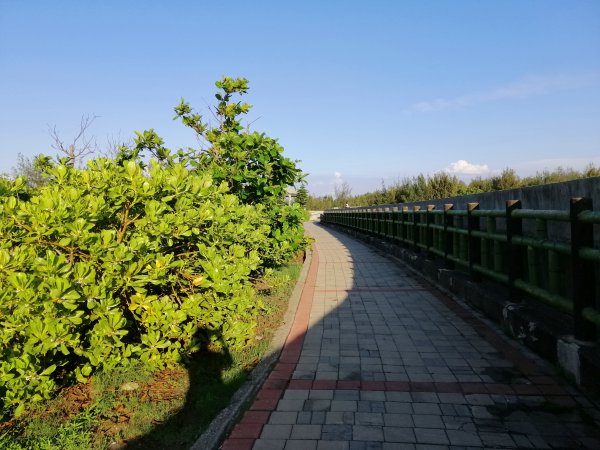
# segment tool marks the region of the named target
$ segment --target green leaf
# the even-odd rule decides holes
[[[52,364],[40,373],[41,376],[46,376],[52,374],[56,369],[56,364]]]

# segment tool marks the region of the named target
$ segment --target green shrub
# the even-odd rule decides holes
[[[181,164],[163,166],[152,160],[146,175],[140,162],[128,161],[121,165],[111,160],[99,159],[91,162],[85,171],[59,164],[49,172],[53,180],[26,201],[19,201],[13,196],[4,197],[0,210],[0,339],[2,357],[0,368],[0,393],[7,405],[22,405],[25,399],[40,400],[52,393],[57,379],[75,377],[82,381],[97,367],[114,367],[136,357],[151,365],[168,364],[210,342],[232,346],[242,346],[253,332],[256,303],[249,276],[262,263],[258,252],[265,247],[269,229],[261,206],[240,205],[236,197],[227,193],[226,184],[214,185],[210,173],[188,170]]]

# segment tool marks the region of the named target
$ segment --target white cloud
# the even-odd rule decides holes
[[[443,171],[453,174],[464,175],[480,175],[489,174],[490,170],[487,164],[478,165],[470,163],[465,160],[459,160],[452,163]]]
[[[525,77],[508,84],[491,89],[487,91],[472,93],[449,99],[440,98],[433,100],[420,101],[412,105],[411,110],[415,112],[427,113],[450,109],[457,109],[494,101],[523,98],[549,94],[556,91],[578,89],[597,83],[600,79],[600,73],[592,73],[576,75],[560,75],[530,76]]]

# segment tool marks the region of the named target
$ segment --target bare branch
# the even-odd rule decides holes
[[[258,120],[262,118],[262,116],[258,116],[257,118],[252,121],[248,122],[247,121],[246,130],[249,134],[251,126],[251,125],[258,121]]]
[[[56,126],[52,127],[48,126],[49,133],[53,141],[52,147],[59,153],[67,157],[70,165],[75,166],[88,156],[97,151],[98,147],[94,136],[89,138],[85,135],[87,131],[98,116],[92,115],[86,115],[81,117],[80,126],[77,134],[70,144],[66,144],[60,137],[59,133]]]
[[[116,135],[111,135],[107,136],[106,141],[106,150],[99,151],[100,154],[105,157],[111,159],[115,159],[119,152],[120,147],[124,146],[129,148],[133,146],[133,142],[131,138],[127,138],[123,137],[120,130]]]

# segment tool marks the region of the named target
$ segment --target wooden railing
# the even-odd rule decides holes
[[[434,205],[409,207],[405,206],[367,207],[326,210],[321,217],[321,221],[372,234],[398,243],[417,252],[425,252],[431,258],[439,258],[449,268],[466,271],[475,283],[484,278],[508,285],[511,302],[520,302],[524,295],[529,295],[572,316],[574,338],[586,341],[597,340],[600,323],[600,304],[597,286],[600,275],[600,250],[594,243],[594,226],[600,224],[600,211],[593,211],[591,200],[586,198],[572,198],[568,210],[543,210],[523,209],[520,200],[507,200],[505,210],[481,210],[478,203],[468,203],[464,209],[458,209],[452,204],[446,204],[439,211]],[[549,237],[548,228],[562,223],[566,230],[564,240]],[[525,223],[531,232],[523,233]]]

